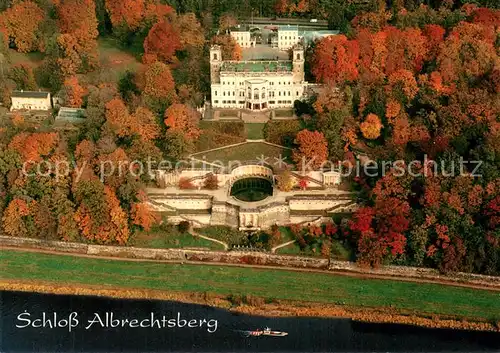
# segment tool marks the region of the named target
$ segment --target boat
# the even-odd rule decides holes
[[[263,329],[257,329],[253,331],[246,331],[247,335],[250,336],[266,336],[281,337],[286,336],[289,334],[287,332],[277,331],[273,331],[268,327],[267,327]]]

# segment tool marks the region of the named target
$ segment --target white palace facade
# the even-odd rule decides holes
[[[223,61],[220,45],[213,45],[210,51],[211,83],[211,103],[213,108],[226,109],[246,109],[257,111],[279,108],[292,108],[295,100],[300,100],[304,98],[308,83],[304,81],[304,48],[298,44],[293,48],[293,60],[267,60],[245,61]]]

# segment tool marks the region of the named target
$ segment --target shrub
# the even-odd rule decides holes
[[[187,233],[189,231],[190,227],[190,223],[187,221],[181,221],[178,225],[178,229],[180,233]]]
[[[225,226],[209,226],[207,227],[201,228],[197,231],[202,234],[215,239],[228,243],[228,245],[243,245],[247,243],[247,238],[246,234],[231,227]]]
[[[216,175],[211,173],[207,175],[204,181],[204,188],[211,190],[215,190],[218,189],[218,179]]]
[[[180,178],[178,185],[179,188],[182,189],[193,189],[195,188],[194,184],[188,179],[190,178]]]
[[[283,121],[270,121],[265,125],[264,130],[264,136],[266,141],[277,144],[282,145],[289,146],[293,145],[293,141],[294,141],[297,134],[301,129],[300,122],[297,120],[287,120]]]

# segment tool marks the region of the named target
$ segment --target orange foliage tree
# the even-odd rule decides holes
[[[200,131],[198,127],[199,118],[199,114],[193,109],[183,104],[176,103],[170,106],[165,112],[165,123],[168,128],[168,130],[173,132],[177,131],[182,133],[185,137],[191,140],[197,139],[200,135]]]
[[[99,181],[82,183],[77,194],[77,202],[79,202],[79,206],[74,216],[74,218],[82,235],[87,239],[102,244],[118,244],[123,245],[127,243],[129,234],[127,215],[120,206],[119,201],[114,192],[109,186],[99,186]]]
[[[85,94],[85,89],[80,85],[76,76],[71,76],[64,81],[64,88],[66,96],[66,106],[73,107],[80,108],[83,102],[83,97]]]
[[[145,10],[145,0],[106,0],[105,3],[113,27],[117,27],[121,25],[125,25],[132,30],[138,29],[140,23],[143,18]]]
[[[295,142],[299,147],[293,151],[293,160],[298,163],[301,169],[305,170],[309,168],[313,169],[319,167],[324,162],[325,162],[328,156],[328,148],[326,140],[322,132],[315,131],[311,131],[304,129],[297,134]]]
[[[27,0],[29,1],[15,1],[14,4],[1,14],[0,19],[0,32],[2,32],[6,43],[12,40],[19,52],[28,52],[37,50],[39,47],[39,40],[37,32],[41,24],[45,20],[45,15],[42,9],[34,2]]]
[[[58,25],[61,33],[70,33],[76,39],[80,46],[87,47],[94,46],[94,42],[98,35],[98,23],[95,11],[95,2],[92,0],[60,0],[56,7],[58,18]]]
[[[25,218],[31,215],[30,206],[25,200],[16,198],[11,201],[6,209],[5,209],[2,220],[3,224],[3,229],[7,235],[14,236],[25,237],[28,235],[29,231],[26,226],[25,222]]]
[[[360,128],[362,133],[365,138],[370,139],[377,139],[380,135],[381,130],[383,126],[380,119],[376,114],[370,113],[360,125]]]
[[[19,153],[25,162],[31,161],[33,162],[37,162],[41,161],[43,156],[47,156],[56,147],[59,140],[59,135],[56,133],[28,133],[24,132],[14,136],[8,147],[13,149]]]
[[[57,43],[59,47],[60,51],[59,50],[60,55],[57,61],[60,67],[61,71],[64,76],[72,76],[76,74],[79,70],[82,65],[82,59],[80,55],[80,47],[75,37],[70,34],[62,34],[57,37]]]
[[[124,102],[120,98],[116,98],[106,103],[106,121],[109,127],[120,137],[137,135],[142,141],[149,141],[159,136],[159,132],[160,130],[153,113],[148,109],[144,107],[138,107],[134,113],[135,114],[130,114]]]
[[[224,60],[242,60],[242,49],[236,41],[231,35],[218,35],[213,38],[211,42],[212,44],[216,44],[221,46],[222,56]]]
[[[149,231],[153,225],[159,223],[160,219],[158,215],[148,204],[144,202],[134,203],[131,209],[131,214],[132,224],[142,227],[144,230]]]

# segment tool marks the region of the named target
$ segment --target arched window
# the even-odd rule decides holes
[[[254,99],[259,99],[259,90],[260,89],[256,88],[254,90]]]
[[[297,57],[296,55],[298,61],[299,59],[300,61],[300,53],[297,53]]]
[[[217,55],[217,53],[214,53],[213,56],[213,60],[218,60]]]

